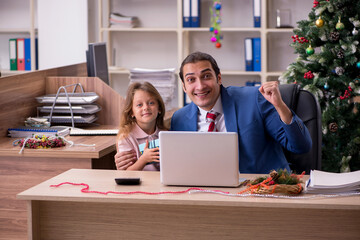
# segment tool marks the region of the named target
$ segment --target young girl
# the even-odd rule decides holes
[[[118,136],[117,152],[123,152],[131,150],[136,153],[136,161],[131,163],[127,170],[141,170],[154,171],[159,170],[159,152],[158,135],[160,130],[166,130],[164,123],[165,106],[161,96],[153,85],[147,82],[141,83],[136,82],[130,85],[127,92],[127,96],[125,102],[125,107],[120,122],[120,128]]]

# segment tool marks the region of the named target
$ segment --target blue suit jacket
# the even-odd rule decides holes
[[[282,147],[294,153],[301,154],[309,151],[312,145],[310,134],[300,118],[293,113],[293,119],[292,123],[288,125],[282,122],[274,106],[266,100],[258,90],[258,87],[229,87],[225,88],[221,86],[221,97],[223,108],[226,128],[228,132],[237,132],[239,145],[239,169],[241,173],[268,173],[274,169],[285,168],[289,170],[289,165],[283,152]],[[171,122],[171,130],[176,131],[197,131],[198,108],[193,102],[174,113]],[[218,146],[221,147],[221,142]]]

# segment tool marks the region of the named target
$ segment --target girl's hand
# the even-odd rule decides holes
[[[136,162],[128,167],[127,170],[143,170],[147,163],[155,162],[159,162],[159,148],[154,148],[150,149],[148,148],[149,144],[149,143],[147,140],[146,142],[143,154],[141,156]]]
[[[150,149],[148,147],[149,143],[147,139],[145,144],[144,151],[142,155],[139,159],[140,160],[146,163],[157,162],[159,162],[159,147]]]

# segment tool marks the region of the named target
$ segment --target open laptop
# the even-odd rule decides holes
[[[191,186],[209,186],[236,187],[240,185],[239,174],[238,143],[238,137],[237,133],[229,132],[192,132],[170,131],[164,131],[159,133],[160,145],[160,169],[161,183],[168,185]]]

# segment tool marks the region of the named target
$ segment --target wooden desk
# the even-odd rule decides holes
[[[20,201],[16,201],[16,194],[30,187],[40,183],[63,172],[72,168],[79,168],[88,169],[92,168],[101,169],[115,169],[114,160],[116,136],[78,136],[74,137],[66,136],[65,138],[72,141],[76,144],[97,144],[93,147],[76,146],[70,147],[67,143],[67,146],[61,148],[47,149],[24,149],[23,153],[19,154],[20,146],[12,146],[13,138],[4,137],[0,138],[0,235],[0,239],[22,239],[26,238],[26,231],[27,219],[26,204]]]
[[[25,148],[23,152],[19,154],[21,148],[18,146],[13,146],[12,143],[17,138],[0,137],[0,157],[21,157],[44,158],[72,158],[87,159],[92,161],[89,162],[89,166],[95,166],[92,168],[97,168],[98,165],[100,169],[106,167],[101,167],[101,163],[98,162],[98,160],[115,151],[116,151],[115,142],[116,144],[116,136],[65,136],[66,140],[73,141],[75,145],[71,146],[71,148],[69,143],[65,147],[48,149],[31,149]],[[94,147],[81,146],[75,144],[84,144],[89,145],[95,144]]]
[[[232,197],[208,193],[149,195],[141,194],[125,195],[85,193],[81,192],[82,186],[64,185],[58,188],[53,188],[49,185],[65,182],[82,183],[89,184],[90,190],[103,191],[144,191],[148,192],[171,191],[178,191],[188,189],[184,187],[171,187],[160,184],[159,172],[136,172],[72,169],[17,195],[18,199],[27,200],[28,204],[29,230],[29,239],[273,239],[281,236],[291,239],[358,239],[360,235],[360,196],[352,197],[305,199],[280,199],[247,197]],[[115,185],[114,177],[141,177],[143,183],[139,186],[123,186]],[[236,193],[240,188],[207,188],[211,189],[219,189]],[[242,177],[252,178],[256,175],[243,175]]]
[[[96,77],[87,77],[86,62],[57,68],[28,72],[21,74],[0,78],[0,206],[0,240],[15,239],[26,239],[27,223],[25,202],[16,201],[16,194],[26,189],[72,168],[106,168],[110,169],[114,168],[115,136],[77,137],[65,137],[77,143],[91,144],[95,143],[96,147],[82,147],[78,146],[55,149],[27,149],[19,155],[20,146],[12,147],[12,138],[7,138],[7,129],[23,125],[26,118],[37,116],[37,107],[43,105],[36,101],[36,97],[56,93],[59,87],[79,83],[83,86],[85,92],[95,92],[100,96],[96,103],[100,105],[102,109],[97,113],[98,119],[96,123],[102,126],[106,125],[118,127],[120,115],[123,109],[124,99],[115,91],[100,79]]]

